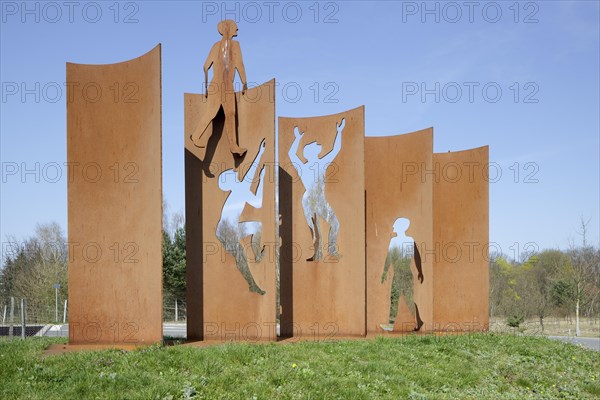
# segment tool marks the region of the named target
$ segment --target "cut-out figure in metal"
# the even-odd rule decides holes
[[[424,279],[421,264],[421,258],[416,244],[412,237],[406,236],[406,233],[410,225],[410,221],[405,218],[398,218],[393,225],[393,230],[381,280],[383,284],[387,278],[390,267],[392,265],[393,277],[390,298],[390,325],[381,324],[381,327],[385,330],[393,330],[393,321],[396,316],[393,310],[397,310],[400,299],[403,296],[416,323],[413,331],[419,331],[423,325],[423,321],[421,320],[418,307],[414,299],[413,275],[410,267],[412,258],[414,257],[418,276],[417,278],[422,285]]]
[[[246,75],[239,42],[232,39],[237,35],[238,28],[234,20],[224,20],[218,23],[217,29],[222,36],[221,40],[213,45],[204,65],[205,87],[205,96],[208,102],[208,107],[206,112],[191,136],[191,140],[197,147],[206,148],[210,136],[207,132],[208,127],[219,111],[222,106],[225,118],[224,129],[229,141],[230,151],[234,154],[241,157],[246,153],[246,149],[238,146],[236,123],[236,105],[234,87],[235,72],[237,70],[243,85],[242,95],[246,93],[247,87]],[[213,67],[213,80],[208,85],[208,70]],[[211,87],[211,93],[207,90]]]
[[[262,140],[259,151],[248,170],[239,181],[238,174],[231,169],[226,170],[219,175],[219,189],[230,192],[224,204],[222,213],[216,229],[216,236],[222,244],[227,252],[234,256],[236,260],[236,266],[249,285],[249,290],[262,295],[265,293],[256,283],[248,266],[248,260],[242,242],[244,238],[251,235],[251,242],[256,261],[260,263],[265,248],[255,241],[260,241],[259,234],[262,229],[261,223],[257,221],[238,222],[246,204],[258,208],[262,208],[262,196],[265,167],[261,169],[258,183],[255,194],[251,189],[252,182],[256,179],[257,172],[260,160],[265,150],[265,139]]]
[[[297,155],[299,144],[304,133],[299,131],[298,127],[293,128],[295,137],[288,154],[301,179],[305,189],[302,199],[302,203],[306,220],[311,232],[315,253],[306,261],[320,261],[323,257],[321,246],[321,237],[319,225],[319,216],[330,225],[328,240],[328,255],[339,257],[337,250],[337,239],[339,228],[339,222],[335,213],[325,197],[325,173],[327,168],[333,161],[341,149],[342,133],[345,126],[345,118],[340,123],[336,123],[337,133],[332,150],[323,156],[319,158],[322,146],[316,142],[312,142],[304,146],[303,152],[306,162],[302,162]]]

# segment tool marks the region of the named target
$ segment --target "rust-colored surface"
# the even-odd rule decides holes
[[[487,330],[489,325],[489,275],[488,256],[489,230],[489,186],[487,177],[488,155],[489,150],[487,146],[463,151],[434,154],[433,159],[439,172],[440,179],[434,184],[433,198],[434,236],[438,254],[434,267],[434,326],[435,330],[450,331],[455,330],[470,331]]]
[[[218,30],[223,39],[213,45],[205,62],[204,67],[206,104],[201,117],[198,121],[195,128],[191,130],[191,142],[204,152],[211,136],[214,131],[208,127],[219,111],[223,110],[225,133],[229,141],[230,151],[238,156],[242,156],[247,150],[238,146],[236,119],[236,97],[234,91],[234,78],[237,71],[243,84],[243,95],[247,89],[246,75],[239,42],[232,39],[237,36],[238,28],[234,20],[223,20],[218,23]],[[208,70],[213,66],[213,78],[208,85]]]
[[[383,332],[381,325],[389,322],[392,276],[388,276],[382,284],[382,275],[390,242],[393,224],[399,218],[407,218],[411,222],[406,234],[413,238],[421,257],[423,280],[422,284],[418,279],[415,257],[411,260],[411,270],[413,274],[414,301],[418,308],[420,316],[424,323],[420,331],[426,331],[431,329],[433,318],[434,275],[432,250],[433,246],[433,177],[425,172],[432,170],[433,136],[433,128],[402,135],[381,137],[365,137],[366,230],[367,322],[368,333]],[[398,313],[393,331],[412,331],[416,326],[416,319],[410,312],[403,296],[399,299]]]
[[[279,210],[282,220],[280,227],[281,245],[281,336],[307,336],[320,337],[365,335],[365,266],[364,198],[364,106],[338,114],[308,118],[279,118]],[[306,261],[316,254],[311,229],[303,208],[303,198],[306,188],[290,157],[298,164],[306,162],[303,152],[305,146],[315,141],[323,146],[318,156],[326,159],[335,153],[336,143],[341,131],[341,148],[325,172],[325,197],[339,222],[339,231],[337,237],[337,251],[339,255],[329,253],[327,246],[331,224],[318,217],[321,232],[320,239],[324,258],[318,261]],[[294,153],[292,145],[300,134],[298,150]],[[339,125],[344,120],[343,130]],[[316,173],[314,167],[309,173]]]
[[[67,159],[69,163],[68,198],[68,234],[70,251],[69,268],[69,343],[78,345],[93,344],[142,344],[162,341],[162,195],[161,154],[161,53],[160,45],[141,57],[117,64],[99,65],[67,64],[67,82],[72,85],[67,98]]]
[[[136,345],[120,344],[114,343],[116,344],[76,344],[70,345],[53,344],[49,346],[42,353],[42,358],[76,352],[89,351],[119,350],[127,351],[131,351],[144,345]]]
[[[185,94],[185,172],[186,176],[187,326],[188,340],[227,340],[260,341],[276,339],[276,266],[275,249],[276,237],[274,160],[275,154],[275,100],[274,93],[275,80],[249,90],[244,94],[236,93],[238,144],[248,150],[243,159],[232,157],[227,136],[224,132],[224,112],[219,112],[209,127],[211,131],[205,151],[195,146],[190,136],[206,112],[210,111],[210,106],[203,94]],[[218,181],[231,182],[235,175],[240,181],[247,172],[250,165],[256,158],[258,165],[256,173],[249,172],[245,179],[252,182],[250,189],[255,195],[259,189],[263,192],[261,208],[256,208],[249,204],[245,205],[239,222],[257,221],[262,224],[262,243],[265,247],[262,260],[256,263],[251,249],[244,245],[248,269],[256,285],[264,294],[254,291],[239,269],[234,256],[223,246],[216,233],[229,193],[221,188]],[[242,238],[242,244],[249,244],[249,238]],[[260,180],[260,170],[265,174]]]

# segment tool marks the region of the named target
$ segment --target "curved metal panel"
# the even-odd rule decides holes
[[[243,158],[232,157],[227,136],[223,133],[224,115],[222,109],[209,125],[208,142],[204,148],[197,147],[192,140],[192,134],[211,106],[203,94],[185,94],[185,166],[186,184],[187,324],[188,340],[230,340],[253,341],[276,340],[276,233],[274,164],[275,158],[275,80],[271,81],[249,90],[244,94],[235,93],[237,115],[236,119],[239,145],[248,150]],[[261,259],[254,256],[249,237],[241,237],[227,243],[217,233],[223,219],[229,216],[234,230],[250,221],[260,224],[262,230],[259,247],[265,246]],[[252,194],[262,193],[261,205],[246,203],[239,218],[228,213],[228,207],[241,206],[230,202],[231,192],[238,189],[231,184],[235,180],[251,182],[249,189]]]
[[[364,177],[364,106],[338,114],[307,118],[279,118],[279,208],[281,216],[281,264],[280,268],[281,290],[281,330],[283,336],[304,336],[324,338],[339,335],[365,335],[365,288]],[[317,197],[323,202],[327,212],[305,212],[309,181],[323,175],[323,187]],[[321,146],[320,152],[312,154],[311,165],[304,164],[309,161],[303,151],[314,141]],[[306,167],[305,176],[301,176],[299,171]],[[314,162],[317,156],[325,165]]]
[[[417,257],[412,257],[410,264],[412,275],[414,303],[417,307],[420,318],[424,323],[420,330],[431,330],[432,313],[433,265],[432,198],[434,177],[432,177],[433,129],[429,128],[420,131],[401,135],[381,137],[365,137],[366,230],[367,256],[366,262],[367,288],[367,332],[383,332],[383,326],[388,325],[391,318],[395,320],[393,331],[411,331],[417,327],[416,315],[410,309],[411,304],[410,296],[401,295],[398,301],[398,311],[396,315],[390,315],[392,281],[396,278],[392,269],[388,271],[384,281],[382,278],[394,223],[399,218],[406,218],[411,222],[406,234],[414,239],[415,247],[420,254],[423,279],[422,284],[418,278],[416,263]]]
[[[463,151],[434,154],[433,160],[440,177],[434,185],[433,195],[434,237],[438,253],[434,267],[434,324],[436,330],[467,331],[487,330],[489,326],[489,272],[488,257],[489,235],[489,198],[488,167],[489,151],[488,146]]]
[[[161,49],[159,45],[139,58],[115,64],[99,65],[67,64],[67,159],[69,163],[68,198],[68,233],[70,248],[69,271],[69,343],[74,344],[140,344],[162,341],[162,208],[161,139]]]

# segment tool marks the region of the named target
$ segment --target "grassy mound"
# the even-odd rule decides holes
[[[554,398],[569,399],[598,398],[600,391],[598,372],[600,353],[544,338],[493,334],[475,334],[460,336],[414,336],[335,342],[254,345],[246,344],[230,344],[201,348],[182,346],[167,347],[153,346],[130,352],[111,351],[74,353],[41,359],[41,353],[50,343],[65,343],[56,339],[37,338],[24,341],[0,340],[0,399],[51,399],[55,398],[150,399],[222,398],[239,399],[373,399],[377,398],[440,399],[493,399]]]

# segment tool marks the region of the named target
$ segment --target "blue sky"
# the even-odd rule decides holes
[[[581,216],[589,220],[589,241],[599,243],[599,209],[600,9],[597,1],[507,2],[429,2],[229,2],[152,1],[132,2],[74,2],[73,7],[61,2],[2,2],[0,43],[2,93],[0,122],[2,175],[0,236],[15,235],[18,239],[32,234],[37,222],[55,221],[67,229],[66,157],[65,62],[110,64],[139,56],[162,42],[163,84],[163,191],[171,211],[184,210],[183,129],[183,92],[202,92],[202,64],[212,44],[219,39],[215,24],[223,17],[237,19],[248,81],[261,83],[275,77],[280,83],[277,92],[277,116],[309,116],[335,113],[366,105],[366,135],[391,135],[434,126],[434,150],[440,152],[490,145],[490,160],[503,175],[490,184],[490,239],[510,255],[532,243],[539,248],[567,247],[570,240],[579,241],[577,230]],[[23,175],[23,167],[40,171],[38,180],[34,173]],[[62,166],[62,176],[55,180],[56,166]],[[14,175],[7,173],[16,164],[20,170]],[[22,98],[23,86],[31,91]]]

